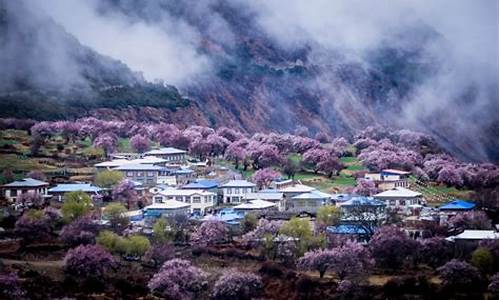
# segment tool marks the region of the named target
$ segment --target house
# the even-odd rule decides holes
[[[288,211],[291,211],[297,213],[304,213],[315,214],[320,206],[323,206],[331,203],[331,195],[326,193],[321,192],[317,190],[312,190],[314,191],[304,193],[294,196],[287,200],[286,206]]]
[[[153,186],[157,184],[158,180],[159,172],[163,169],[162,167],[148,164],[126,164],[112,169],[122,172],[125,178],[134,181],[140,182],[147,186]]]
[[[190,204],[174,200],[167,200],[164,202],[158,203],[154,203],[143,208],[144,214],[144,218],[151,219],[163,217],[169,217],[177,215],[189,215],[190,211]]]
[[[317,189],[315,188],[301,184],[295,184],[293,185],[284,187],[278,190],[282,193],[283,193],[285,198],[287,199],[291,199],[291,198],[300,194],[312,192],[313,191]]]
[[[221,221],[228,225],[240,226],[239,225],[240,221],[244,218],[246,212],[242,211],[237,211],[231,208],[225,208],[214,214],[208,215],[204,217],[201,219],[202,221],[213,220],[213,219]]]
[[[176,186],[180,184],[184,184],[193,178],[194,174],[193,170],[186,168],[178,168],[164,167],[159,171],[157,180],[158,184],[163,184],[172,186]]]
[[[360,242],[364,243],[368,242],[370,237],[365,228],[362,226],[355,224],[341,224],[334,226],[328,226],[326,229],[326,234],[339,237],[344,237],[351,238]],[[375,232],[376,228],[371,228],[370,232]]]
[[[446,240],[454,243],[455,249],[455,255],[459,257],[468,257],[472,251],[476,249],[481,241],[486,241],[488,240],[493,241],[497,241],[494,243],[498,244],[499,234],[496,230],[466,230],[458,235],[447,237]]]
[[[286,207],[285,206],[285,201],[283,193],[282,193],[277,190],[272,189],[268,189],[266,190],[262,190],[258,192],[248,193],[245,195],[244,199],[245,201],[256,200],[258,199],[263,200],[274,203],[278,209],[280,211],[284,211]]]
[[[31,178],[26,178],[19,180],[6,184],[2,186],[3,193],[6,199],[10,201],[15,202],[17,197],[18,196],[24,193],[30,192],[37,193],[45,197],[49,196],[48,195],[48,189],[49,183]]]
[[[159,157],[151,156],[146,157],[134,159],[124,159],[126,158],[115,159],[95,164],[94,166],[99,173],[99,171],[116,169],[116,168],[128,165],[135,165],[140,164],[160,166],[165,166],[167,160]]]
[[[87,194],[93,198],[100,195],[102,189],[98,187],[91,184],[85,183],[70,183],[68,184],[59,184],[49,189],[48,190],[49,195],[56,198],[59,202],[60,201],[64,200],[64,194],[72,192],[81,191]]]
[[[230,180],[230,181],[220,186],[223,196],[223,203],[233,204],[236,203],[240,203],[244,198],[246,194],[255,192],[256,185],[254,183],[244,180]]]
[[[176,162],[181,162],[185,161],[186,155],[186,151],[179,149],[171,147],[163,147],[165,148],[154,149],[150,151],[144,153],[144,157],[151,156],[155,156],[160,157],[167,160],[169,163]]]
[[[216,205],[217,197],[215,193],[203,190],[189,189],[167,189],[153,195],[153,203],[161,203],[170,200],[175,200],[181,202],[190,204],[190,209],[191,213],[200,215],[204,215]]]
[[[218,182],[214,180],[202,179],[197,179],[193,182],[191,182],[186,184],[181,187],[181,189],[191,189],[206,190],[212,192],[217,193],[218,187],[219,187],[219,183]]]
[[[137,159],[141,158],[142,154],[138,153],[130,152],[124,152],[120,153],[113,153],[109,155],[111,158],[116,159],[126,159],[128,160]]]
[[[379,193],[373,196],[374,198],[385,202],[386,207],[401,212],[407,213],[411,211],[411,207],[415,207],[417,205],[422,205],[424,202],[424,200],[421,193],[417,192],[401,187],[398,187]]]
[[[247,211],[258,212],[264,212],[268,210],[275,209],[276,211],[277,207],[276,204],[272,202],[259,199],[254,199],[256,200],[250,200],[247,202],[242,203],[233,207],[234,211],[242,211],[249,212]]]
[[[339,203],[338,204],[343,214],[343,220],[349,222],[353,222],[365,220],[379,221],[385,218],[385,203],[372,197],[358,196],[352,196],[349,200]]]
[[[377,188],[383,191],[390,190],[399,187],[408,188],[410,184],[409,179],[411,172],[404,171],[393,169],[385,169],[378,173],[367,173],[364,177],[365,179],[374,181]]]
[[[154,194],[156,194],[162,191],[170,189],[176,189],[172,187],[164,184],[159,184],[157,185],[149,188],[149,193]]]

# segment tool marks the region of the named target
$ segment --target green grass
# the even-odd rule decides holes
[[[37,160],[17,155],[13,154],[0,155],[0,170],[9,169],[13,171],[29,171],[35,169],[42,169],[46,166],[39,164]]]
[[[120,138],[118,142],[118,151],[121,152],[132,152],[132,150],[129,143],[129,139],[127,138]]]
[[[302,160],[302,155],[298,153],[292,153],[288,155],[288,158],[293,162],[297,164],[299,164]]]
[[[359,162],[359,160],[355,157],[349,156],[345,156],[347,157],[341,157],[341,159],[340,159],[342,163],[347,164],[353,163],[355,162]]]
[[[0,139],[0,147],[3,147],[7,145],[12,145],[17,144],[17,142],[13,140],[10,140]]]

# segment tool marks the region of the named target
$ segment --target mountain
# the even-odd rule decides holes
[[[450,89],[461,89],[452,96],[443,98],[443,104],[430,111],[419,112],[431,102],[423,102],[431,84],[440,80],[436,75],[443,73],[443,57],[449,47],[445,38],[430,26],[420,21],[412,22],[376,46],[359,52],[343,48],[329,47],[310,39],[290,44],[280,43],[259,20],[256,11],[236,1],[202,1],[206,6],[193,5],[190,1],[152,1],[108,0],[99,2],[98,12],[102,16],[120,16],[134,25],[139,22],[162,29],[167,15],[172,22],[185,24],[196,33],[194,49],[210,61],[211,73],[191,77],[175,87],[162,83],[151,83],[120,61],[102,55],[82,44],[53,20],[30,11],[30,7],[19,2],[1,1],[0,38],[7,46],[0,55],[1,64],[13,67],[0,69],[0,117],[29,117],[37,119],[73,118],[87,115],[108,118],[166,121],[184,124],[196,123],[213,126],[228,126],[251,132],[273,130],[290,133],[301,126],[307,127],[311,136],[320,131],[331,134],[349,135],[369,125],[408,127],[432,133],[450,151],[468,160],[498,160],[498,109],[494,101],[498,86],[489,87],[486,97],[472,81],[464,86],[457,84]],[[479,94],[493,102],[489,110],[472,109]],[[441,49],[437,53],[428,51],[435,48]]]

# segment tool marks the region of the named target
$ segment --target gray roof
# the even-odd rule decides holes
[[[70,184],[59,184],[49,189],[48,192],[53,193],[62,193],[78,191],[89,192],[100,192],[102,189],[98,187],[91,184],[85,183],[72,183]]]
[[[48,183],[43,181],[38,180],[31,178],[25,178],[20,180],[9,183],[4,185],[4,187],[36,187],[48,185]]]
[[[145,164],[127,164],[125,165],[124,165],[114,168],[114,170],[125,171],[131,171],[135,170],[142,171],[159,171],[163,169],[162,167],[153,165]]]
[[[252,193],[248,193],[244,196],[248,200],[258,199],[267,200],[281,200],[283,197],[283,193],[277,192],[264,192],[260,191],[262,192]]]
[[[253,183],[245,180],[230,180],[230,181],[220,186],[221,187],[253,187],[257,186]]]
[[[178,154],[182,154],[186,153],[186,151],[172,147],[162,147],[164,148],[154,149],[153,150],[143,153],[146,155],[159,155]]]
[[[318,191],[311,191],[313,192],[303,193],[296,196],[292,197],[292,199],[331,199],[332,197],[332,195]]]

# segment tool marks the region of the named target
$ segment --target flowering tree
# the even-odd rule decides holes
[[[189,150],[189,152],[193,155],[197,156],[201,159],[202,159],[210,155],[212,150],[212,146],[210,143],[209,144],[205,138],[200,137],[195,139],[190,143]]]
[[[175,253],[175,248],[171,243],[167,242],[160,243],[156,243],[152,245],[149,249],[144,255],[143,259],[144,261],[153,263],[156,266],[162,265],[166,261],[173,258]]]
[[[73,247],[80,245],[90,244],[94,244],[96,236],[100,229],[100,226],[89,216],[82,216],[63,227],[60,236],[61,240],[66,244]]]
[[[29,207],[40,208],[44,206],[45,202],[45,200],[42,195],[36,192],[30,192],[32,191],[24,193],[23,193],[17,197],[16,198],[16,204],[20,204],[24,207]]]
[[[159,295],[168,299],[196,299],[198,294],[206,285],[206,274],[200,269],[191,265],[190,261],[178,259],[173,259],[164,263],[159,272],[155,274],[148,284],[149,289],[155,294]]]
[[[64,268],[65,272],[78,278],[87,279],[94,278],[103,280],[115,265],[115,261],[112,255],[99,245],[82,245],[69,250],[64,258]]]
[[[329,268],[336,272],[337,276],[342,280],[349,276],[350,277],[355,277],[367,272],[368,269],[373,265],[373,261],[368,250],[364,248],[361,244],[351,241],[347,241],[344,245],[328,250],[319,250],[307,252],[305,253],[304,257],[299,260],[299,267],[305,270],[316,270],[320,272],[320,277],[323,277],[324,274]]]
[[[329,155],[329,153],[327,150],[319,148],[314,148],[306,151],[303,155],[303,162],[312,167],[313,167],[315,172],[317,172],[318,171],[316,166],[318,163],[327,159]]]
[[[379,191],[377,187],[375,185],[374,181],[365,179],[363,178],[358,178],[357,181],[357,185],[354,189],[352,193],[364,196],[371,196],[378,193]]]
[[[453,259],[441,267],[437,269],[438,272],[443,281],[443,284],[447,287],[459,290],[466,290],[475,286],[480,280],[480,273],[476,268],[469,264],[465,262],[455,259]]]
[[[323,173],[329,177],[333,177],[333,174],[338,174],[339,171],[344,167],[343,165],[337,157],[330,155],[328,157],[320,161],[317,165],[317,169],[318,171]]]
[[[34,241],[41,241],[45,240],[49,238],[53,235],[55,229],[60,221],[60,216],[54,216],[52,210],[48,209],[44,210],[31,210],[27,211],[19,218],[15,224],[15,231],[17,236],[22,237],[25,241],[29,242]]]
[[[94,147],[103,149],[105,153],[106,156],[115,150],[118,142],[118,137],[115,135],[111,133],[103,133],[96,137],[96,138],[93,143]]]
[[[222,155],[223,155],[226,150],[226,149],[231,142],[225,138],[216,134],[212,134],[208,136],[207,135],[206,142],[210,147],[210,154],[215,156]]]
[[[226,226],[222,221],[212,219],[204,222],[198,227],[191,237],[192,242],[199,245],[214,245],[226,242],[228,237],[229,232]]]
[[[235,165],[235,168],[238,169],[239,167],[240,162],[242,162],[245,158],[247,154],[245,148],[242,146],[237,142],[233,142],[228,146],[224,155],[225,159],[234,161]]]
[[[293,139],[293,150],[298,153],[305,153],[307,150],[320,147],[320,145],[318,141],[310,138],[304,137],[295,136]]]
[[[113,188],[112,193],[113,200],[118,201],[122,203],[126,203],[127,208],[129,209],[134,206],[138,201],[138,195],[134,188],[135,186],[133,182],[127,179],[123,180],[117,185]]]
[[[241,132],[231,129],[227,127],[219,127],[216,131],[217,135],[218,135],[226,139],[231,142],[235,142],[235,141],[240,139],[244,137],[244,136]]]
[[[422,239],[418,241],[417,256],[417,262],[424,263],[434,268],[442,265],[448,261],[453,257],[453,248],[448,241],[441,237],[431,237],[433,238]]]
[[[329,139],[328,135],[323,132],[318,132],[315,136],[314,138],[319,142],[322,143],[326,143],[330,140]]]
[[[150,140],[145,136],[138,134],[135,135],[130,138],[130,145],[135,152],[142,153],[148,151],[150,148]]]
[[[405,261],[414,254],[417,248],[416,241],[411,239],[400,229],[394,226],[385,226],[378,229],[370,240],[369,245],[370,250],[376,262],[379,266],[389,268],[394,270],[402,266]]]
[[[19,277],[15,273],[4,270],[0,274],[0,297],[4,299],[23,299],[26,293],[22,288],[20,282]]]
[[[298,268],[303,270],[310,271],[318,271],[321,279],[323,277],[327,270],[332,268],[335,260],[335,256],[332,250],[314,250],[305,253],[304,256],[299,259],[298,264]]]
[[[463,186],[464,182],[459,170],[450,166],[444,166],[439,172],[438,174],[437,181],[441,183],[445,184],[449,186],[454,186],[459,187]]]
[[[263,285],[260,277],[254,274],[235,270],[229,270],[224,272],[220,278],[216,282],[213,289],[213,295],[215,299],[222,300],[240,299],[245,300],[249,300],[259,296],[263,287]]]
[[[257,171],[252,175],[252,181],[255,182],[259,189],[261,189],[265,187],[268,187],[272,182],[273,181],[281,177],[281,174],[271,168],[265,168]]]
[[[462,231],[468,229],[490,229],[492,225],[491,226],[491,221],[485,213],[481,211],[470,211],[466,212],[462,212],[458,213],[450,218],[447,222],[448,227],[452,228],[458,231]]]
[[[252,165],[255,170],[262,168],[270,167],[274,165],[279,165],[284,159],[276,146],[269,144],[261,144],[253,142],[254,143],[249,143],[247,147],[247,151],[251,159],[253,160]]]
[[[490,282],[488,286],[488,291],[496,295],[498,295],[499,291],[499,274],[498,272],[490,278]]]
[[[26,176],[29,178],[32,178],[38,180],[43,181],[47,180],[47,176],[41,171],[37,170],[33,170],[29,172],[28,172]]]

